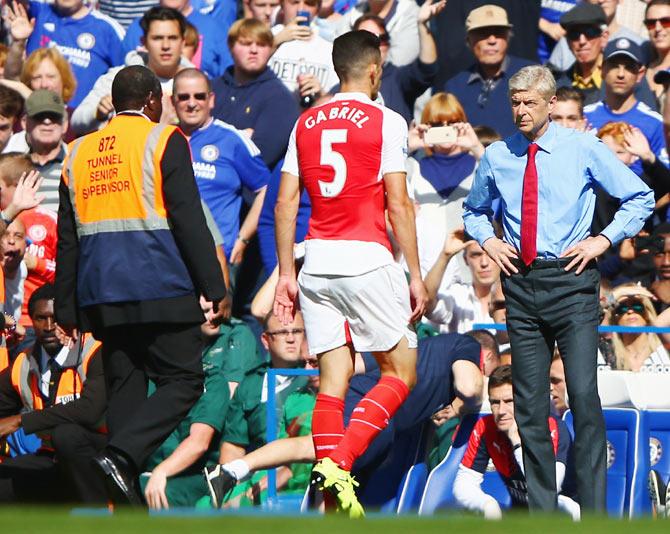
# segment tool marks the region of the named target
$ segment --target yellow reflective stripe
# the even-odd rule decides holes
[[[163,134],[171,135],[175,128],[172,126],[164,124],[157,124],[151,131],[147,137],[144,153],[143,166],[143,196],[145,211],[147,215],[147,220],[158,221],[166,221],[164,214],[159,214],[156,209],[157,200],[156,193],[156,177],[160,176],[159,184],[162,184],[162,179],[160,167],[160,163],[165,147],[165,138]]]
[[[149,231],[171,229],[167,219],[155,217],[148,217],[145,219],[122,219],[98,221],[79,225],[77,232],[80,237],[109,232]]]
[[[29,377],[30,365],[26,353],[21,353],[16,359],[13,365],[11,377],[12,379],[12,384],[14,388],[20,396],[25,407],[31,410],[35,409],[33,398],[33,393],[29,381]]]
[[[70,148],[64,170],[64,175],[66,173],[68,189],[76,226],[79,234],[79,230],[81,224],[77,209],[76,202],[74,167],[76,156],[79,148],[85,137],[81,137],[70,144]]]

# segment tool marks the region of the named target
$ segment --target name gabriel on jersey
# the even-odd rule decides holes
[[[312,116],[306,117],[304,124],[307,129],[310,129],[324,121],[341,119],[350,121],[359,128],[362,128],[365,123],[369,120],[369,116],[363,111],[356,107],[349,107],[349,102],[342,101],[340,105],[331,107],[327,115],[323,110],[318,109],[316,117]]]

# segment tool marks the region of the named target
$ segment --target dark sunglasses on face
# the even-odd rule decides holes
[[[39,113],[31,117],[35,122],[41,123],[48,119],[50,122],[60,124],[63,120],[63,116],[56,113],[48,112],[42,112],[44,113]]]
[[[656,26],[656,24],[660,22],[661,26],[665,29],[670,28],[670,17],[663,17],[655,19],[645,19],[644,24],[648,30],[653,30]]]
[[[583,35],[588,40],[596,38],[602,36],[602,31],[599,27],[595,26],[582,26],[568,29],[566,35],[568,40],[577,40]]]
[[[208,93],[204,92],[201,92],[192,94],[184,93],[180,93],[176,94],[177,101],[182,102],[188,101],[190,98],[194,98],[196,100],[200,101],[204,101],[208,98]]]
[[[627,303],[621,304],[616,307],[614,311],[615,315],[621,316],[625,314],[631,310],[640,315],[644,314],[645,310],[644,305],[640,302],[635,302],[631,303]]]

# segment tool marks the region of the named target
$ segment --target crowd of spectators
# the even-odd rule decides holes
[[[430,300],[420,336],[469,332],[481,345],[481,371],[486,376],[511,359],[506,333],[491,324],[506,321],[499,267],[461,231],[463,205],[486,146],[515,132],[506,83],[521,67],[542,62],[554,72],[559,88],[551,119],[564,127],[593,133],[655,191],[656,210],[640,235],[609,251],[599,262],[603,324],[626,326],[670,326],[670,165],[667,148],[670,137],[670,0],[425,0],[420,4],[412,0],[4,0],[0,50],[0,184],[2,295],[7,324],[0,362],[0,398],[20,353],[29,356],[37,376],[50,377],[52,358],[65,370],[67,346],[50,346],[56,327],[52,316],[36,318],[30,297],[54,282],[59,182],[69,142],[100,128],[115,115],[110,89],[115,75],[126,65],[145,65],[159,78],[163,92],[163,122],[179,125],[190,144],[194,174],[232,296],[228,320],[219,328],[203,322],[205,393],[186,418],[143,467],[142,490],[151,508],[208,505],[209,499],[201,469],[205,464],[233,462],[266,442],[267,368],[315,367],[314,358],[307,353],[301,316],[285,327],[272,316],[268,302],[276,277],[274,210],[283,159],[293,125],[303,109],[326,102],[339,88],[331,58],[333,38],[355,28],[378,35],[384,68],[379,101],[404,116],[409,126],[407,185],[415,206],[420,262]],[[599,358],[600,369],[670,373],[670,335],[628,331],[602,335]],[[290,437],[308,435],[316,382],[302,377],[282,377],[276,383],[278,434]],[[32,442],[15,423],[19,397],[0,400],[0,436],[5,437],[4,455],[15,457],[35,451],[58,455],[52,443],[56,428]],[[262,472],[235,491],[229,505],[262,501],[267,482]],[[557,351],[551,372],[552,398],[558,416],[567,409],[562,363]],[[619,201],[599,190],[592,230],[596,233],[610,223]],[[300,492],[308,481],[304,465],[295,464],[278,473],[279,487]],[[0,499],[25,498],[23,471],[1,471],[0,478],[14,482],[0,488]],[[74,500],[100,501],[101,490],[74,477]],[[430,144],[424,140],[429,129],[449,125],[456,133],[450,142]],[[304,240],[310,211],[309,197],[302,195],[295,242]],[[460,415],[452,410],[432,418],[437,428]],[[57,422],[99,428],[73,414]],[[60,403],[47,387],[43,392],[46,409]],[[61,403],[76,402],[84,395],[81,388]],[[446,436],[435,448],[444,455]]]

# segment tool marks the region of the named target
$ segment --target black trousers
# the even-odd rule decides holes
[[[201,361],[202,344],[199,324],[180,324],[156,323],[150,324],[127,325],[105,329],[102,333],[102,353],[108,400],[108,406],[106,418],[109,431],[109,447],[121,452],[132,461],[137,469],[141,469],[147,458],[174,429],[202,394],[204,378]],[[155,383],[157,390],[147,398],[147,387],[149,379]]]
[[[92,457],[104,447],[107,440],[106,436],[74,424],[56,426],[51,432],[55,453],[40,452],[6,459],[0,465],[0,500],[4,502],[12,501],[50,503],[59,502],[97,504],[106,504],[107,500],[104,483],[98,478],[93,470]]]
[[[591,264],[578,276],[573,271],[565,272],[562,264],[554,263],[520,269],[519,273],[507,277],[503,275],[503,288],[506,299],[508,332],[511,343],[515,414],[523,447],[523,458],[531,510],[553,511],[556,507],[555,458],[547,422],[550,411],[550,390],[549,371],[555,341],[557,343],[564,363],[569,402],[574,418],[575,432],[574,455],[578,499],[584,511],[604,512],[606,492],[606,453],[605,426],[598,394],[596,372],[599,314],[599,275],[595,263]]]

